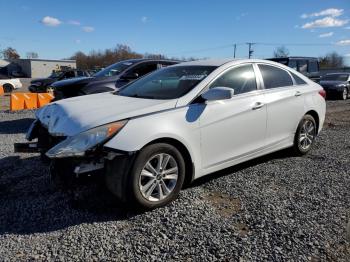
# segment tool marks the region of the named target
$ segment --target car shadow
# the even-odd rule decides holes
[[[122,205],[107,189],[104,184],[104,181],[100,175],[93,175],[78,180],[75,186],[68,188],[58,188],[53,185],[49,178],[49,167],[41,162],[39,156],[33,156],[26,158],[21,158],[18,156],[11,156],[0,159],[0,210],[0,235],[9,234],[26,234],[50,232],[85,223],[116,221],[126,220],[136,215],[142,214],[144,211],[126,206]],[[234,174],[234,173],[259,164],[278,158],[286,158],[291,156],[287,150],[277,152],[249,161],[206,176],[197,180],[189,186],[189,188],[200,186],[212,180],[220,177]]]
[[[13,134],[26,133],[31,124],[34,120],[34,118],[24,118],[22,119],[11,120],[5,121],[1,121],[0,124],[0,134]]]
[[[0,159],[0,235],[9,234],[27,234],[49,232],[58,230],[85,223],[102,222],[124,220],[139,214],[142,212],[122,205],[116,199],[105,187],[101,177],[92,176],[84,179],[80,179],[77,183],[76,188],[56,188],[49,179],[49,167],[41,162],[39,156],[34,156],[26,158],[21,158],[17,156],[11,156]]]

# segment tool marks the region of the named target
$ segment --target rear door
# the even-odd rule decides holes
[[[303,85],[297,85],[291,75],[289,71],[279,67],[261,63],[262,64],[257,64],[261,74],[262,80],[265,90],[265,101],[267,108],[267,125],[266,140],[267,146],[272,146],[289,141],[293,141],[294,135],[298,124],[304,113],[304,90]]]

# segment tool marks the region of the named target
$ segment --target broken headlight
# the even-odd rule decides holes
[[[101,126],[85,131],[74,136],[69,137],[49,150],[46,154],[49,158],[61,158],[79,156],[84,156],[86,151],[107,140],[116,134],[120,130],[124,127],[127,121],[120,121]]]

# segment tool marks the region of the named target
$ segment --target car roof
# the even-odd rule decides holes
[[[263,63],[280,66],[282,65],[273,61],[260,59],[234,59],[230,58],[232,59],[211,59],[199,60],[184,62],[178,64],[173,66],[215,66],[219,67],[225,64],[229,63],[233,65],[233,64],[246,63]]]
[[[186,66],[220,66],[227,63],[237,61],[243,60],[241,59],[206,59],[202,60],[198,60],[183,62],[177,65]]]

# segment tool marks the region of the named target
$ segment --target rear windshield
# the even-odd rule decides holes
[[[329,74],[331,75],[327,75],[322,78],[322,80],[338,81],[347,81],[349,76],[348,74]]]
[[[131,61],[123,61],[125,62],[121,62],[114,64],[113,64],[102,70],[96,73],[94,76],[99,77],[107,77],[117,75],[119,74],[137,62]]]
[[[213,66],[176,66],[172,67],[167,67],[154,72],[128,85],[116,94],[123,96],[143,98],[154,99],[173,99],[178,98],[184,95],[194,88],[199,83],[208,76],[211,72],[218,67]]]

